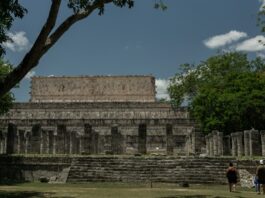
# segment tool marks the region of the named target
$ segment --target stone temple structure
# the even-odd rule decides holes
[[[157,102],[155,98],[155,79],[151,76],[83,76],[79,77],[33,77],[31,85],[31,97],[30,102],[24,103],[15,103],[13,107],[7,114],[0,117],[0,153],[37,154],[134,154],[139,153],[144,154],[148,153],[179,154],[196,153],[201,148],[200,143],[200,133],[196,131],[195,123],[189,116],[188,112],[185,108],[175,109],[168,103]]]

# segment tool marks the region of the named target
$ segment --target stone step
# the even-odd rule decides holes
[[[117,181],[138,182],[136,181],[144,182],[148,182],[152,177],[152,181],[161,182],[180,182],[187,181],[190,183],[212,183],[217,184],[226,183],[225,172],[227,168],[227,165],[231,158],[227,159],[219,158],[221,159],[213,158],[196,158],[152,157],[147,158],[127,157],[84,157],[73,159],[67,182],[69,182],[106,181],[113,182]]]

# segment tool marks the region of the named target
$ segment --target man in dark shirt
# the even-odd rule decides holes
[[[256,173],[256,175],[258,179],[258,185],[262,184],[263,192],[264,195],[265,193],[265,170],[264,161],[262,160],[260,160],[260,164],[257,168]],[[258,194],[260,194],[260,187],[259,190]]]

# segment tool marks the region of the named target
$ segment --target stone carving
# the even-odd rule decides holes
[[[118,101],[123,102],[127,101],[136,102],[155,102],[155,82],[154,77],[150,76],[84,76],[82,77],[33,77],[32,82],[31,101],[34,102],[116,102]]]

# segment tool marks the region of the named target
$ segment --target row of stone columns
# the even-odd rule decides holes
[[[111,127],[110,134],[100,134],[92,129],[91,125],[87,124],[81,127],[60,125],[56,126],[42,126],[38,125],[28,126],[17,126],[13,124],[9,124],[6,128],[0,129],[0,155],[5,153],[10,154],[94,154],[108,152],[115,154],[121,154],[126,153],[126,141],[131,139],[132,146],[135,146],[135,152],[144,154],[147,153],[147,148],[148,142],[154,139],[153,136],[147,137],[147,126],[141,123],[138,127],[138,134],[125,136],[120,133],[118,125]],[[174,145],[175,145],[172,125],[167,124],[165,128],[165,138],[161,138],[161,136],[154,136],[163,142],[161,144],[166,146],[166,153],[171,155],[174,151]]]
[[[206,151],[208,156],[220,156],[224,155],[241,156],[265,156],[265,131],[259,131],[252,129],[250,130],[246,130],[242,132],[236,132],[229,134],[231,135],[223,136],[223,133],[218,131],[214,131],[206,136],[205,138],[206,142]]]
[[[214,130],[216,131],[214,131],[206,136],[205,138],[206,144],[206,149],[207,155],[212,156],[219,156],[223,155],[223,132],[221,132]]]

